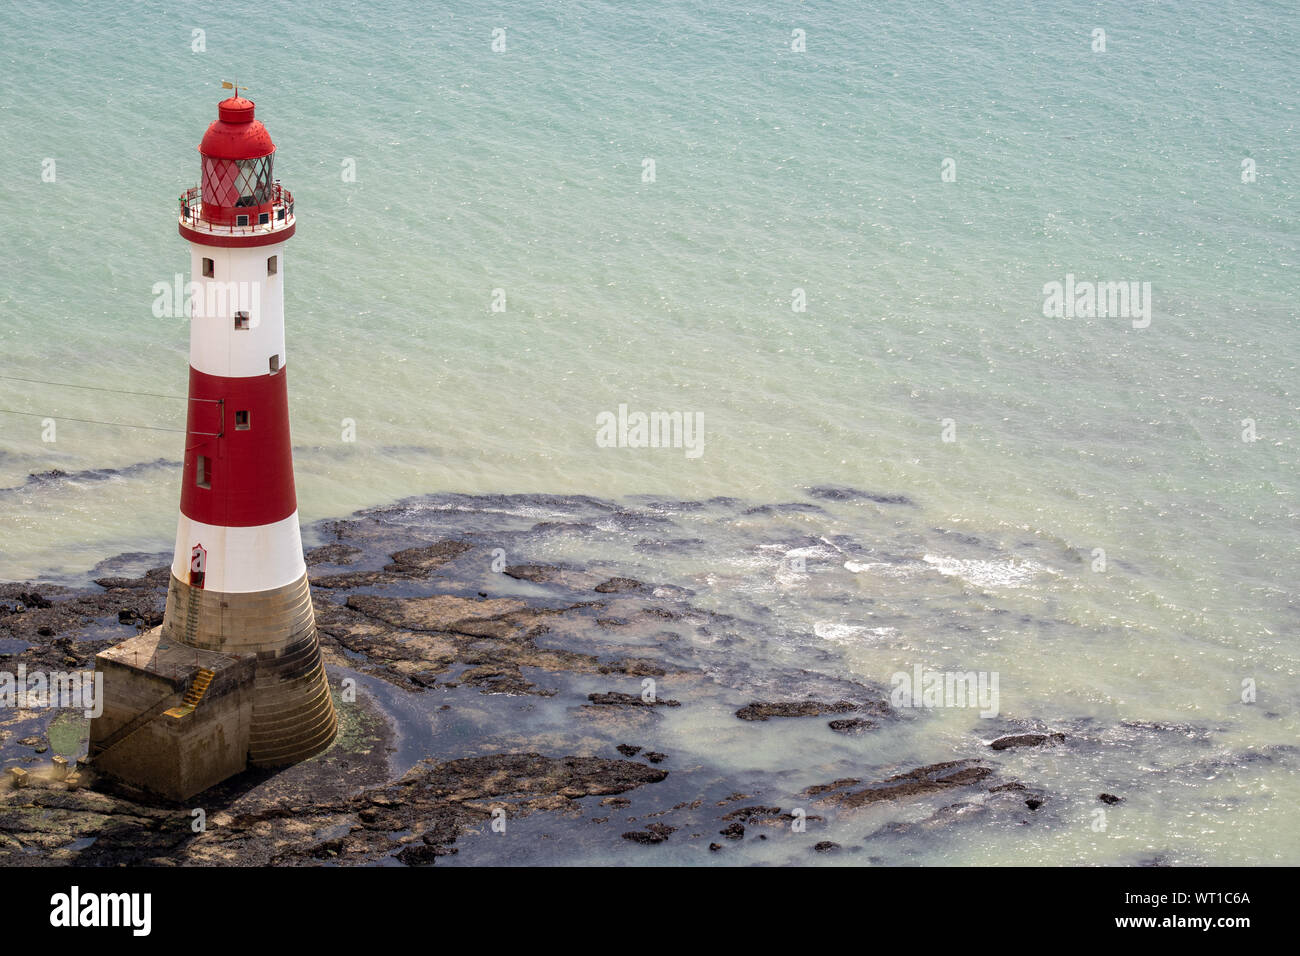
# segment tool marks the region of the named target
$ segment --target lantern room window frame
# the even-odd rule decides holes
[[[274,191],[273,164],[274,153],[248,159],[230,159],[202,156],[202,190],[205,203],[228,208],[253,208],[271,203]]]

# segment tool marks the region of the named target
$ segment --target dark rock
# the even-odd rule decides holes
[[[396,858],[408,866],[432,865],[437,858],[457,853],[457,848],[425,843],[407,845],[396,854]]]
[[[509,566],[504,569],[503,573],[512,578],[542,584],[553,580],[560,574],[560,568],[550,565],[522,564]]]
[[[735,716],[742,720],[753,721],[765,721],[774,717],[798,717],[817,716],[829,713],[843,713],[859,709],[859,705],[846,700],[841,700],[833,703],[811,700],[804,701],[770,702],[753,702],[736,711]]]
[[[875,722],[867,719],[859,718],[840,718],[828,722],[828,726],[836,732],[850,734],[863,732],[876,726]]]
[[[1102,793],[1098,795],[1098,799],[1109,805],[1113,805],[1122,802],[1123,798],[1118,796],[1107,793]]]
[[[619,744],[616,748],[622,755],[629,758],[634,756],[642,750],[643,747],[625,744]]]
[[[839,850],[841,848],[840,844],[830,841],[821,841],[813,846],[814,852],[823,853]]]
[[[652,751],[646,751],[644,754],[645,758],[653,764],[657,764],[666,759],[668,755],[664,753]]]
[[[746,516],[780,514],[802,514],[827,515],[827,511],[819,506],[801,502],[790,502],[768,505],[755,506],[744,510],[742,514]]]
[[[745,828],[743,824],[739,822],[732,822],[718,832],[729,840],[738,840],[743,839],[745,832]]]
[[[1025,805],[1032,811],[1037,810],[1045,801],[1039,798],[1030,798],[1025,801]]]
[[[305,553],[305,562],[310,567],[322,564],[343,565],[352,564],[355,558],[363,553],[361,549],[338,541],[330,544],[311,549]]]
[[[647,826],[646,830],[626,832],[622,834],[623,838],[640,844],[651,845],[664,842],[678,828],[662,823],[654,823]]]
[[[882,801],[891,801],[919,795],[947,790],[976,783],[991,775],[993,771],[975,761],[961,760],[920,767],[869,785],[861,790],[847,790],[860,782],[853,779],[838,781],[834,784],[807,788],[804,792],[805,796],[819,797],[817,803],[853,809]]]
[[[1057,732],[1049,733],[1041,733],[1034,732],[1004,735],[995,739],[989,743],[989,747],[994,750],[1000,751],[1013,748],[1031,746],[1040,746],[1050,741],[1055,742],[1062,742],[1066,739],[1065,734]]]
[[[444,686],[471,685],[490,693],[553,695],[555,690],[536,687],[520,668],[591,674],[621,674],[625,676],[663,676],[663,668],[643,659],[605,661],[592,654],[537,645],[536,639],[547,632],[556,617],[582,627],[585,613],[596,605],[586,601],[557,607],[537,607],[513,598],[479,600],[446,594],[410,598],[353,593],[343,602],[316,601],[317,628],[323,643],[341,646],[353,660],[352,666],[401,686],[423,688],[458,662],[469,668]]]
[[[604,706],[661,706],[676,707],[680,706],[680,702],[676,700],[658,698],[648,701],[637,695],[615,692],[595,693],[587,695],[592,704]]]
[[[781,816],[782,811],[780,807],[757,806],[750,806],[736,809],[726,814],[721,818],[725,821],[738,820],[745,823],[749,823],[755,818],[768,818]]]
[[[829,486],[816,486],[809,489],[808,496],[824,500],[846,501],[851,500],[868,500],[879,504],[902,505],[914,505],[913,500],[906,495],[877,493],[869,492],[847,487]]]
[[[855,786],[863,782],[857,778],[841,778],[827,784],[815,785],[807,788],[802,792],[808,796],[817,796],[821,794],[851,786]]]
[[[330,859],[338,856],[344,852],[345,846],[345,838],[338,838],[314,845],[308,851],[308,855],[315,859]]]
[[[646,588],[643,583],[635,579],[623,577],[613,577],[593,587],[595,591],[601,593],[620,593],[628,591],[637,591]]]
[[[405,549],[392,555],[392,563],[383,568],[386,572],[420,576],[427,574],[470,550],[472,546],[468,542],[452,539],[445,539],[428,546]]]

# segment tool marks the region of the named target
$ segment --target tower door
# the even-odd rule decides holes
[[[203,589],[206,569],[206,551],[201,544],[196,544],[192,550],[191,555],[189,579],[189,583],[193,588]]]

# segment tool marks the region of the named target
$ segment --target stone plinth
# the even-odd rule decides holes
[[[90,754],[97,770],[176,801],[185,799],[247,768],[257,662],[255,654],[230,655],[184,645],[164,638],[160,627],[97,654],[96,669],[104,675],[104,713],[91,724]],[[196,705],[187,704],[184,697],[201,669],[212,673],[211,682]]]

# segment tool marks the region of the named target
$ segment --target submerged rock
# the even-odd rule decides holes
[[[1004,735],[993,740],[988,745],[991,749],[999,751],[1020,747],[1039,746],[1049,742],[1064,742],[1066,738],[1065,734],[1057,732],[1051,733],[1025,733]]]
[[[860,733],[873,728],[877,726],[875,722],[867,719],[859,718],[843,718],[829,721],[828,726],[833,730],[840,733],[851,734]]]
[[[840,779],[830,784],[810,787],[803,791],[805,796],[817,798],[815,802],[819,805],[854,809],[882,801],[894,801],[910,797],[973,785],[992,775],[993,770],[973,760],[958,760],[920,767],[871,784],[861,789],[853,790],[861,781],[855,778]]]
[[[881,504],[900,505],[915,505],[914,501],[906,495],[870,492],[848,487],[836,486],[814,486],[807,491],[808,495],[814,498],[837,501],[866,500]]]

